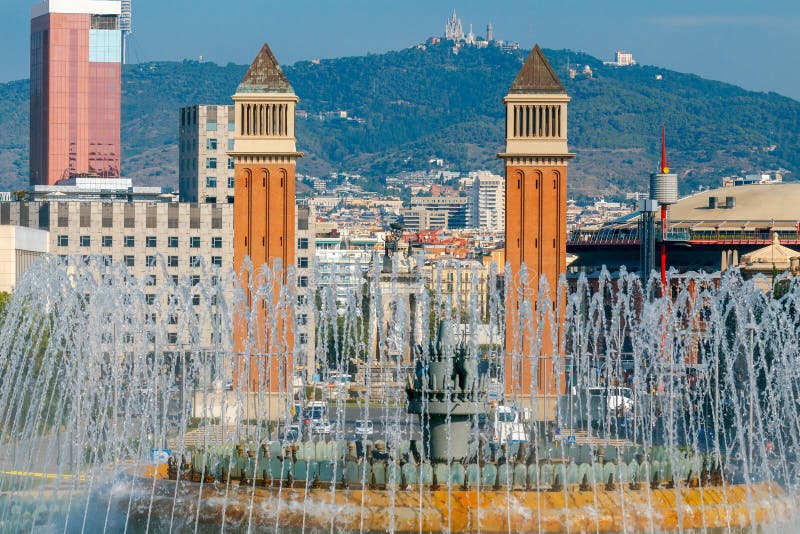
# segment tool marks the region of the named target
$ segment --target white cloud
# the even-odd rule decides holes
[[[704,15],[686,15],[684,16],[673,16],[653,17],[646,20],[650,23],[663,26],[678,27],[683,28],[690,27],[713,26],[747,26],[772,27],[797,23],[796,17],[784,17],[757,15],[748,16]]]

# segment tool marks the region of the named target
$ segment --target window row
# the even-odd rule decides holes
[[[189,266],[195,268],[202,267],[203,263],[203,256],[189,256]],[[180,260],[179,256],[170,255],[166,257],[166,262],[168,267],[180,267]],[[146,255],[144,261],[145,266],[150,267],[156,267],[158,264],[158,257],[153,255]],[[136,256],[132,255],[123,255],[122,262],[128,267],[136,267]],[[211,266],[222,267],[222,256],[211,256],[210,262]],[[113,256],[109,255],[104,255],[99,258],[107,265],[113,264]],[[58,256],[63,260],[67,259],[67,255]],[[85,256],[85,261],[88,262],[91,256]]]
[[[146,236],[144,245],[148,248],[155,248],[159,245],[157,236]],[[58,235],[56,244],[60,247],[69,247],[69,235]],[[191,236],[189,239],[189,248],[201,248],[201,238],[198,236]],[[168,236],[166,245],[170,248],[179,248],[179,238],[175,236]],[[123,236],[123,243],[124,247],[129,248],[135,247],[135,236]],[[211,238],[211,248],[219,249],[223,247],[222,237],[215,236]],[[79,245],[82,247],[91,247],[91,236],[83,235],[79,237]],[[113,236],[101,236],[101,247],[113,247]]]
[[[561,105],[515,105],[512,110],[513,118],[513,137],[562,137],[561,129],[562,111]]]
[[[212,121],[208,120],[206,123],[206,130],[209,131],[218,131],[218,125],[216,121]],[[228,126],[228,131],[231,132],[235,131],[235,123],[229,121]]]
[[[206,188],[216,188],[218,184],[217,177],[213,176],[206,176]],[[235,188],[235,179],[232,177],[227,177],[227,188]]]
[[[206,150],[218,150],[218,140],[215,138],[208,138],[206,144]],[[234,139],[232,138],[227,140],[227,149],[232,151],[234,148]]]
[[[242,104],[240,108],[241,120],[241,128],[240,135],[255,136],[285,136],[289,135],[288,130],[289,108],[288,104]]]
[[[131,333],[127,333],[121,336],[121,341],[125,344],[133,344],[136,342],[137,336]],[[168,332],[166,335],[167,344],[174,345],[178,344],[178,332]],[[146,330],[144,340],[148,343],[156,343],[156,338],[155,333]],[[210,339],[211,343],[221,343],[222,334],[218,332],[212,332],[210,335]],[[114,336],[109,333],[103,333],[102,338],[103,342],[110,344],[114,342]]]
[[[163,224],[164,211],[157,204],[145,205],[144,222],[147,229],[158,229],[158,219],[162,218]],[[137,228],[137,211],[139,211],[138,218],[140,225],[142,220],[141,208],[137,209],[133,203],[124,205],[123,222],[123,229]],[[92,207],[90,202],[81,202],[78,215],[79,228],[93,228],[97,226],[92,220]],[[59,202],[57,208],[57,228],[70,228],[70,202]],[[167,228],[176,229],[180,227],[181,211],[178,204],[168,204],[166,208]],[[115,207],[110,203],[105,203],[102,207],[102,228],[115,228]],[[199,205],[192,205],[189,210],[189,229],[201,229],[201,209]],[[223,229],[222,208],[211,207],[211,229]],[[183,213],[184,220],[187,214]],[[233,183],[231,178],[228,183]]]
[[[215,157],[206,158],[206,169],[217,169],[218,165],[217,158]],[[227,168],[232,171],[235,167],[235,164],[233,158],[227,158]]]

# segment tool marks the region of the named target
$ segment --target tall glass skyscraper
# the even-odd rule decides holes
[[[121,0],[46,0],[32,8],[31,25],[31,64],[30,185],[51,185],[62,179],[79,176],[120,177],[121,76],[122,38],[120,27]]]

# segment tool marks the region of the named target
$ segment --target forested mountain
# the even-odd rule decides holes
[[[299,173],[317,174],[336,171],[361,173],[372,188],[380,188],[384,177],[400,171],[425,168],[430,157],[442,158],[454,170],[490,169],[500,172],[502,163],[494,156],[502,150],[504,113],[502,100],[528,52],[506,53],[496,48],[467,48],[454,55],[447,45],[375,55],[298,63],[284,69],[301,100],[298,109],[307,111],[310,118],[297,120],[298,149],[307,155],[299,162]],[[723,175],[782,169],[790,170],[789,180],[800,171],[800,102],[774,94],[749,92],[735,86],[649,66],[611,67],[588,55],[567,50],[545,51],[571,97],[569,131],[570,149],[578,155],[569,168],[571,196],[615,195],[623,191],[646,190],[647,174],[657,165],[661,123],[667,127],[671,166],[681,177],[684,192],[701,184],[715,185]],[[190,62],[160,62],[126,66],[123,75],[123,172],[138,183],[177,186],[178,107],[198,103],[228,103],[246,66]],[[22,81],[0,84],[0,190],[19,189],[27,183],[28,83]],[[319,120],[319,112],[342,110],[361,120]],[[578,72],[573,80],[568,73],[570,67]],[[587,64],[593,75],[583,74]]]

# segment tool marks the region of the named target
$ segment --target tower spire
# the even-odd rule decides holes
[[[565,91],[564,87],[538,44],[536,44],[523,65],[511,86],[509,93],[522,93],[520,94],[548,92],[563,94]]]
[[[666,150],[665,130],[665,126],[662,124],[662,135],[661,158],[661,174],[669,174],[669,162],[667,161]]]

